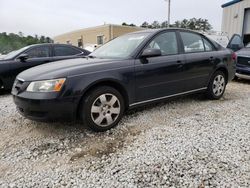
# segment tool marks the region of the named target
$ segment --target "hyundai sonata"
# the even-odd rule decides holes
[[[117,125],[121,119],[125,110],[135,107],[177,96],[200,92],[204,92],[211,99],[219,99],[223,96],[227,83],[232,80],[235,74],[235,54],[230,50],[222,47],[202,34],[187,30],[177,29],[166,29],[162,30],[146,30],[121,36],[107,43],[92,53],[85,59],[79,59],[65,60],[48,65],[42,65],[25,71],[18,75],[12,90],[13,97],[18,110],[22,115],[30,119],[42,121],[46,120],[79,119],[89,127],[95,131],[105,131]]]

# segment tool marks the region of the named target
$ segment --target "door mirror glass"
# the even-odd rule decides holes
[[[18,58],[21,62],[25,62],[29,57],[28,54],[21,54]]]
[[[146,48],[148,49],[145,49],[141,55],[141,57],[146,58],[151,57],[155,57],[163,55],[162,54],[160,49],[150,48]]]
[[[240,35],[235,34],[235,36],[234,34],[227,47],[228,48],[234,50],[232,51],[237,51],[243,48],[244,46],[242,38]]]

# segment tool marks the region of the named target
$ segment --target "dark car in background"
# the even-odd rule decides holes
[[[18,74],[23,71],[32,67],[47,63],[48,63],[60,60],[75,58],[83,57],[91,53],[86,50],[76,47],[70,45],[56,44],[37,44],[35,45],[31,45],[10,53],[1,58],[0,59],[0,88],[11,89],[15,79]]]
[[[236,77],[239,78],[246,79],[250,80],[250,42],[247,46],[242,49],[236,52],[237,56],[237,64]]]
[[[239,78],[244,79],[249,79],[250,81],[250,43],[245,46],[243,42],[243,40],[241,36],[237,34],[234,34],[227,47],[232,49],[232,50],[236,52],[237,61],[236,62],[236,72],[235,79]]]
[[[107,43],[93,52],[86,59],[78,59],[66,60],[54,63],[50,65],[43,65],[25,71],[18,75],[12,90],[13,98],[19,112],[27,118],[40,121],[70,119],[80,118],[84,124],[96,131],[105,131],[117,125],[122,117],[125,110],[169,98],[178,96],[200,92],[205,93],[211,99],[220,99],[223,95],[227,84],[235,75],[235,56],[232,50],[224,48],[212,41],[202,34],[187,30],[177,29],[165,29],[163,30],[147,30],[128,34],[117,38]]]

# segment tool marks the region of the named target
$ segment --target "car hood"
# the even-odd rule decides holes
[[[22,79],[26,81],[45,80],[47,79],[66,78],[68,77],[80,75],[88,73],[102,71],[110,69],[119,68],[121,68],[123,65],[121,60],[107,59],[98,59],[84,58],[80,58],[78,59],[74,59],[59,61],[42,65],[29,69],[21,73],[17,76],[17,78]]]
[[[237,56],[249,56],[250,58],[250,48],[244,48],[242,49],[237,52]]]

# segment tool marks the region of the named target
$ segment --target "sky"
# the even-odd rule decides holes
[[[11,0],[0,0],[0,32],[17,33],[20,31],[26,35],[43,35],[51,37],[71,31],[84,28],[106,24],[112,24],[133,23],[140,26],[145,21],[151,23],[155,20],[162,22],[167,20],[167,2],[164,0],[89,0]],[[221,5],[231,0],[227,0],[175,0],[171,0],[171,24],[178,20],[193,18],[193,17],[198,18],[208,19],[212,25],[214,30],[220,31],[221,27],[222,13]]]

